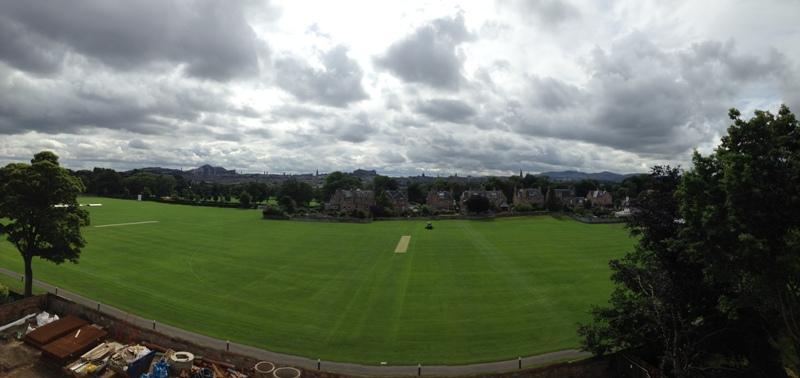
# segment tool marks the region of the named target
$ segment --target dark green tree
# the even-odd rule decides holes
[[[390,177],[386,176],[378,175],[373,178],[373,189],[377,195],[387,190],[397,190],[399,186],[398,182],[394,179]]]
[[[278,200],[278,202],[280,206],[283,211],[289,214],[293,214],[296,210],[297,205],[296,204],[295,200],[291,197],[287,195],[282,195]]]
[[[268,199],[268,197],[271,191],[268,185],[264,183],[250,182],[245,185],[245,189],[250,195],[252,200],[257,203],[260,203]]]
[[[164,197],[173,195],[175,189],[176,183],[176,179],[171,175],[157,175],[156,177],[154,191],[157,196]]]
[[[450,184],[451,183],[449,183],[443,179],[439,178],[437,178],[431,185],[431,189],[439,191],[447,191],[451,189]]]
[[[427,194],[423,187],[423,185],[417,182],[409,184],[407,188],[408,198],[409,202],[421,204],[426,202]]]
[[[468,212],[476,214],[480,214],[488,212],[491,208],[491,203],[488,198],[483,196],[479,196],[475,195],[467,199],[465,204]]]
[[[508,200],[513,199],[514,183],[506,179],[501,178],[497,177],[489,177],[486,184],[485,188],[488,190],[498,190],[502,191]]]
[[[294,200],[295,203],[303,206],[307,206],[314,196],[314,192],[313,187],[307,183],[298,181],[294,179],[289,179],[282,183],[279,190],[281,197],[287,196]]]
[[[87,192],[103,196],[112,195],[120,195],[124,194],[124,189],[123,180],[120,174],[111,169],[95,168],[87,178],[86,189]]]
[[[640,240],[635,250],[611,265],[617,287],[611,297],[611,306],[593,310],[594,322],[580,327],[585,349],[598,353],[632,347],[643,347],[660,362],[663,370],[673,376],[721,376],[786,377],[785,365],[798,369],[800,296],[800,132],[794,115],[784,106],[777,115],[758,110],[751,120],[743,120],[735,109],[729,112],[733,123],[717,148],[709,157],[694,153],[693,168],[680,179],[669,169],[655,170],[635,200],[629,228]]]
[[[322,190],[324,196],[323,200],[328,201],[335,192],[339,189],[361,189],[362,184],[360,179],[352,175],[336,171],[327,175]]]
[[[58,157],[51,152],[45,151],[36,154],[30,164],[12,163],[0,169],[0,219],[6,219],[0,227],[0,234],[5,234],[9,242],[16,247],[23,259],[25,268],[25,296],[31,296],[33,278],[32,263],[34,256],[59,264],[67,261],[76,262],[85,243],[80,231],[80,227],[89,223],[88,213],[78,207],[77,198],[84,188],[80,180],[59,165]]]
[[[778,349],[787,357],[785,363],[798,369],[800,352],[800,127],[794,114],[785,106],[781,106],[777,115],[764,111],[756,111],[753,118],[745,121],[737,109],[730,109],[729,116],[733,122],[718,148],[709,156],[693,155],[694,169],[687,173],[679,192],[682,219],[686,222],[681,235],[687,242],[687,255],[705,267],[704,272],[708,285],[722,288],[719,301],[725,304],[728,318],[747,321],[747,329],[761,337],[758,350],[747,354],[748,362],[774,374],[780,369]]]
[[[562,206],[561,201],[556,197],[555,192],[552,186],[547,189],[547,192],[545,202],[545,208],[549,211],[557,211],[561,210]]]
[[[610,299],[610,307],[593,309],[594,323],[579,327],[579,333],[584,339],[584,349],[600,354],[621,349],[642,347],[651,352],[659,362],[662,370],[676,377],[693,376],[701,371],[691,369],[710,369],[695,357],[715,341],[713,337],[723,326],[719,325],[720,314],[715,309],[714,295],[703,288],[702,267],[675,252],[683,245],[677,240],[680,227],[678,209],[675,192],[680,182],[680,171],[669,167],[654,167],[652,173],[652,185],[635,200],[636,212],[630,217],[627,225],[632,235],[639,238],[639,244],[621,260],[611,260],[612,280],[617,285]],[[707,340],[704,346],[700,340]]]
[[[537,176],[529,174],[526,174],[523,179],[522,182],[524,188],[530,188],[541,187],[544,191],[549,185],[549,180],[547,176]]]
[[[239,203],[241,208],[247,209],[251,208],[251,198],[250,194],[246,191],[242,191],[239,195]]]
[[[588,180],[581,180],[575,184],[575,195],[578,197],[585,197],[589,191],[601,189],[599,183],[595,180],[586,179]]]

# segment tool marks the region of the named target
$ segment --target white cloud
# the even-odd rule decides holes
[[[169,18],[162,3],[82,0],[67,10],[47,3],[0,0],[0,34],[15,37],[0,39],[0,162],[27,160],[40,149],[55,150],[69,166],[128,168],[157,165],[183,168],[208,163],[251,172],[374,168],[393,173],[435,172],[472,174],[563,169],[641,171],[650,164],[669,162],[685,165],[693,148],[708,151],[716,145],[727,124],[726,108],[739,106],[746,115],[757,107],[775,109],[782,101],[800,111],[800,29],[792,18],[800,12],[800,2],[757,2],[623,0],[604,4],[586,0],[540,0],[367,2],[237,1],[222,8],[207,0],[181,0],[171,4]]]

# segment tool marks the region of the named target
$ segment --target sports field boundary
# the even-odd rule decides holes
[[[459,365],[387,365],[381,366],[342,362],[322,361],[312,357],[305,357],[280,353],[211,337],[162,323],[152,319],[146,319],[111,306],[38,280],[34,278],[34,285],[43,289],[48,293],[134,325],[146,329],[152,329],[164,335],[187,341],[199,346],[234,353],[259,360],[269,361],[278,364],[299,367],[310,371],[319,370],[332,373],[356,376],[385,377],[416,376],[465,376],[505,372],[541,366],[560,362],[581,360],[592,356],[590,353],[572,349],[558,351],[515,359],[502,361]],[[1,267],[0,273],[14,279],[21,280],[23,275]]]
[[[149,224],[158,223],[160,222],[156,220],[152,220],[150,221],[142,221],[134,222],[122,223],[110,224],[98,225],[92,226],[95,228],[113,227],[124,226],[134,225]]]

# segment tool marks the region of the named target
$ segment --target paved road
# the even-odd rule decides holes
[[[217,339],[140,317],[43,282],[34,279],[35,285],[51,293],[92,308],[98,309],[102,312],[145,328],[155,327],[161,333],[186,340],[202,346],[220,349],[228,348],[233,352],[261,360],[271,361],[279,364],[299,367],[310,370],[316,370],[318,361],[315,359],[273,352],[249,346]],[[377,377],[382,376],[386,377],[417,376],[420,371],[419,366],[379,366],[337,362],[320,361],[321,369],[329,372],[352,375]],[[458,376],[510,371],[520,368],[518,359],[504,361],[463,365],[434,365],[421,367],[421,376]],[[563,361],[582,359],[590,356],[591,354],[571,349],[521,358],[522,368]],[[0,273],[21,281],[22,276],[15,272],[0,267]]]

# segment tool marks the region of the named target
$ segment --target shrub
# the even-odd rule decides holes
[[[419,208],[420,213],[425,216],[432,215],[433,211],[426,205],[421,205]]]
[[[524,204],[520,204],[514,205],[514,210],[520,212],[528,212],[533,211],[533,207],[531,205],[522,203]]]
[[[270,217],[281,216],[285,216],[285,214],[281,209],[280,207],[272,204],[267,204],[262,211],[262,214],[265,218]]]
[[[247,209],[251,207],[251,197],[249,193],[245,191],[243,191],[239,196],[240,207],[243,208]]]
[[[469,213],[484,213],[488,212],[491,208],[491,203],[488,198],[481,196],[471,196],[466,202],[466,206]]]
[[[281,197],[280,197],[278,201],[280,205],[286,213],[293,214],[296,210],[296,202],[290,197],[285,195]]]
[[[354,218],[360,219],[364,219],[368,217],[368,215],[366,212],[356,209],[351,212],[350,216]]]

